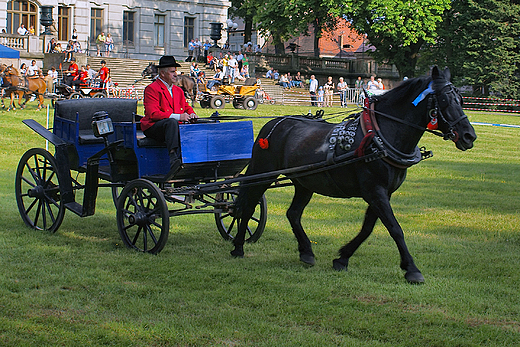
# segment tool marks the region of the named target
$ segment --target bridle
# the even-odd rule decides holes
[[[454,129],[455,125],[467,117],[464,113],[458,118],[452,121],[449,121],[442,112],[443,105],[439,105],[438,99],[443,95],[448,95],[453,93],[458,100],[462,100],[460,93],[453,85],[451,82],[447,82],[439,91],[432,90],[424,96],[427,98],[427,115],[430,120],[430,123],[437,123],[439,118],[448,128],[446,133],[437,130],[423,127],[400,118],[375,110],[373,106],[375,102],[369,102],[363,107],[366,112],[376,113],[377,114],[397,122],[419,130],[428,132],[437,136],[441,137],[445,140],[451,140],[457,143],[458,139],[458,134]],[[450,89],[446,92],[443,91],[448,88]],[[448,106],[447,104],[444,108]]]
[[[463,112],[461,116],[454,120],[450,121],[445,117],[442,111],[443,108],[447,108],[448,106],[439,105],[438,97],[437,92],[428,97],[428,114],[431,120],[438,118],[445,124],[447,125],[448,129],[447,133],[438,132],[438,134],[431,129],[427,129],[427,131],[439,136],[443,137],[444,140],[451,140],[454,142],[458,142],[458,133],[454,131],[454,127],[461,121],[468,118],[464,112]],[[459,91],[455,88],[451,82],[447,82],[441,89],[438,93],[441,95],[445,95],[454,94],[455,98],[462,104],[462,97]],[[446,92],[442,92],[448,88],[450,89]]]

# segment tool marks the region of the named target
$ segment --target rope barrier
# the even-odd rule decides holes
[[[515,128],[520,128],[520,125],[503,124],[497,123],[493,123],[475,122],[471,122],[472,125],[492,126],[500,127]]]

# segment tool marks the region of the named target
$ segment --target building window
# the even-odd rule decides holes
[[[195,18],[189,17],[185,17],[184,20],[184,44],[185,48],[187,48],[189,43],[193,38],[194,40],[194,28]]]
[[[29,1],[21,0],[15,0],[7,2],[7,27],[6,31],[10,34],[17,34],[17,30],[21,24],[24,24],[25,28],[28,29],[32,26],[36,29],[37,10],[37,6]]]
[[[154,46],[159,47],[164,47],[165,31],[165,15],[155,15],[154,24]]]
[[[134,44],[134,22],[135,12],[125,11],[123,13],[123,44],[133,46]]]
[[[102,31],[103,33],[103,9],[98,9],[92,8],[91,11],[91,23],[90,42],[95,43],[97,37]]]
[[[70,8],[68,7],[59,6],[58,9],[58,40],[68,41],[70,39],[69,36],[70,11]]]

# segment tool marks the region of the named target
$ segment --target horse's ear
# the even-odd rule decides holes
[[[450,81],[451,79],[451,73],[448,67],[446,67],[444,71],[444,74],[446,81]]]
[[[432,79],[437,79],[439,77],[440,73],[438,68],[439,67],[435,65],[432,69],[431,74]]]

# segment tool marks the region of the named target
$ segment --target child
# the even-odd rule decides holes
[[[317,93],[318,97],[318,107],[322,107],[324,106],[323,101],[324,103],[324,91],[323,86],[320,86]]]

